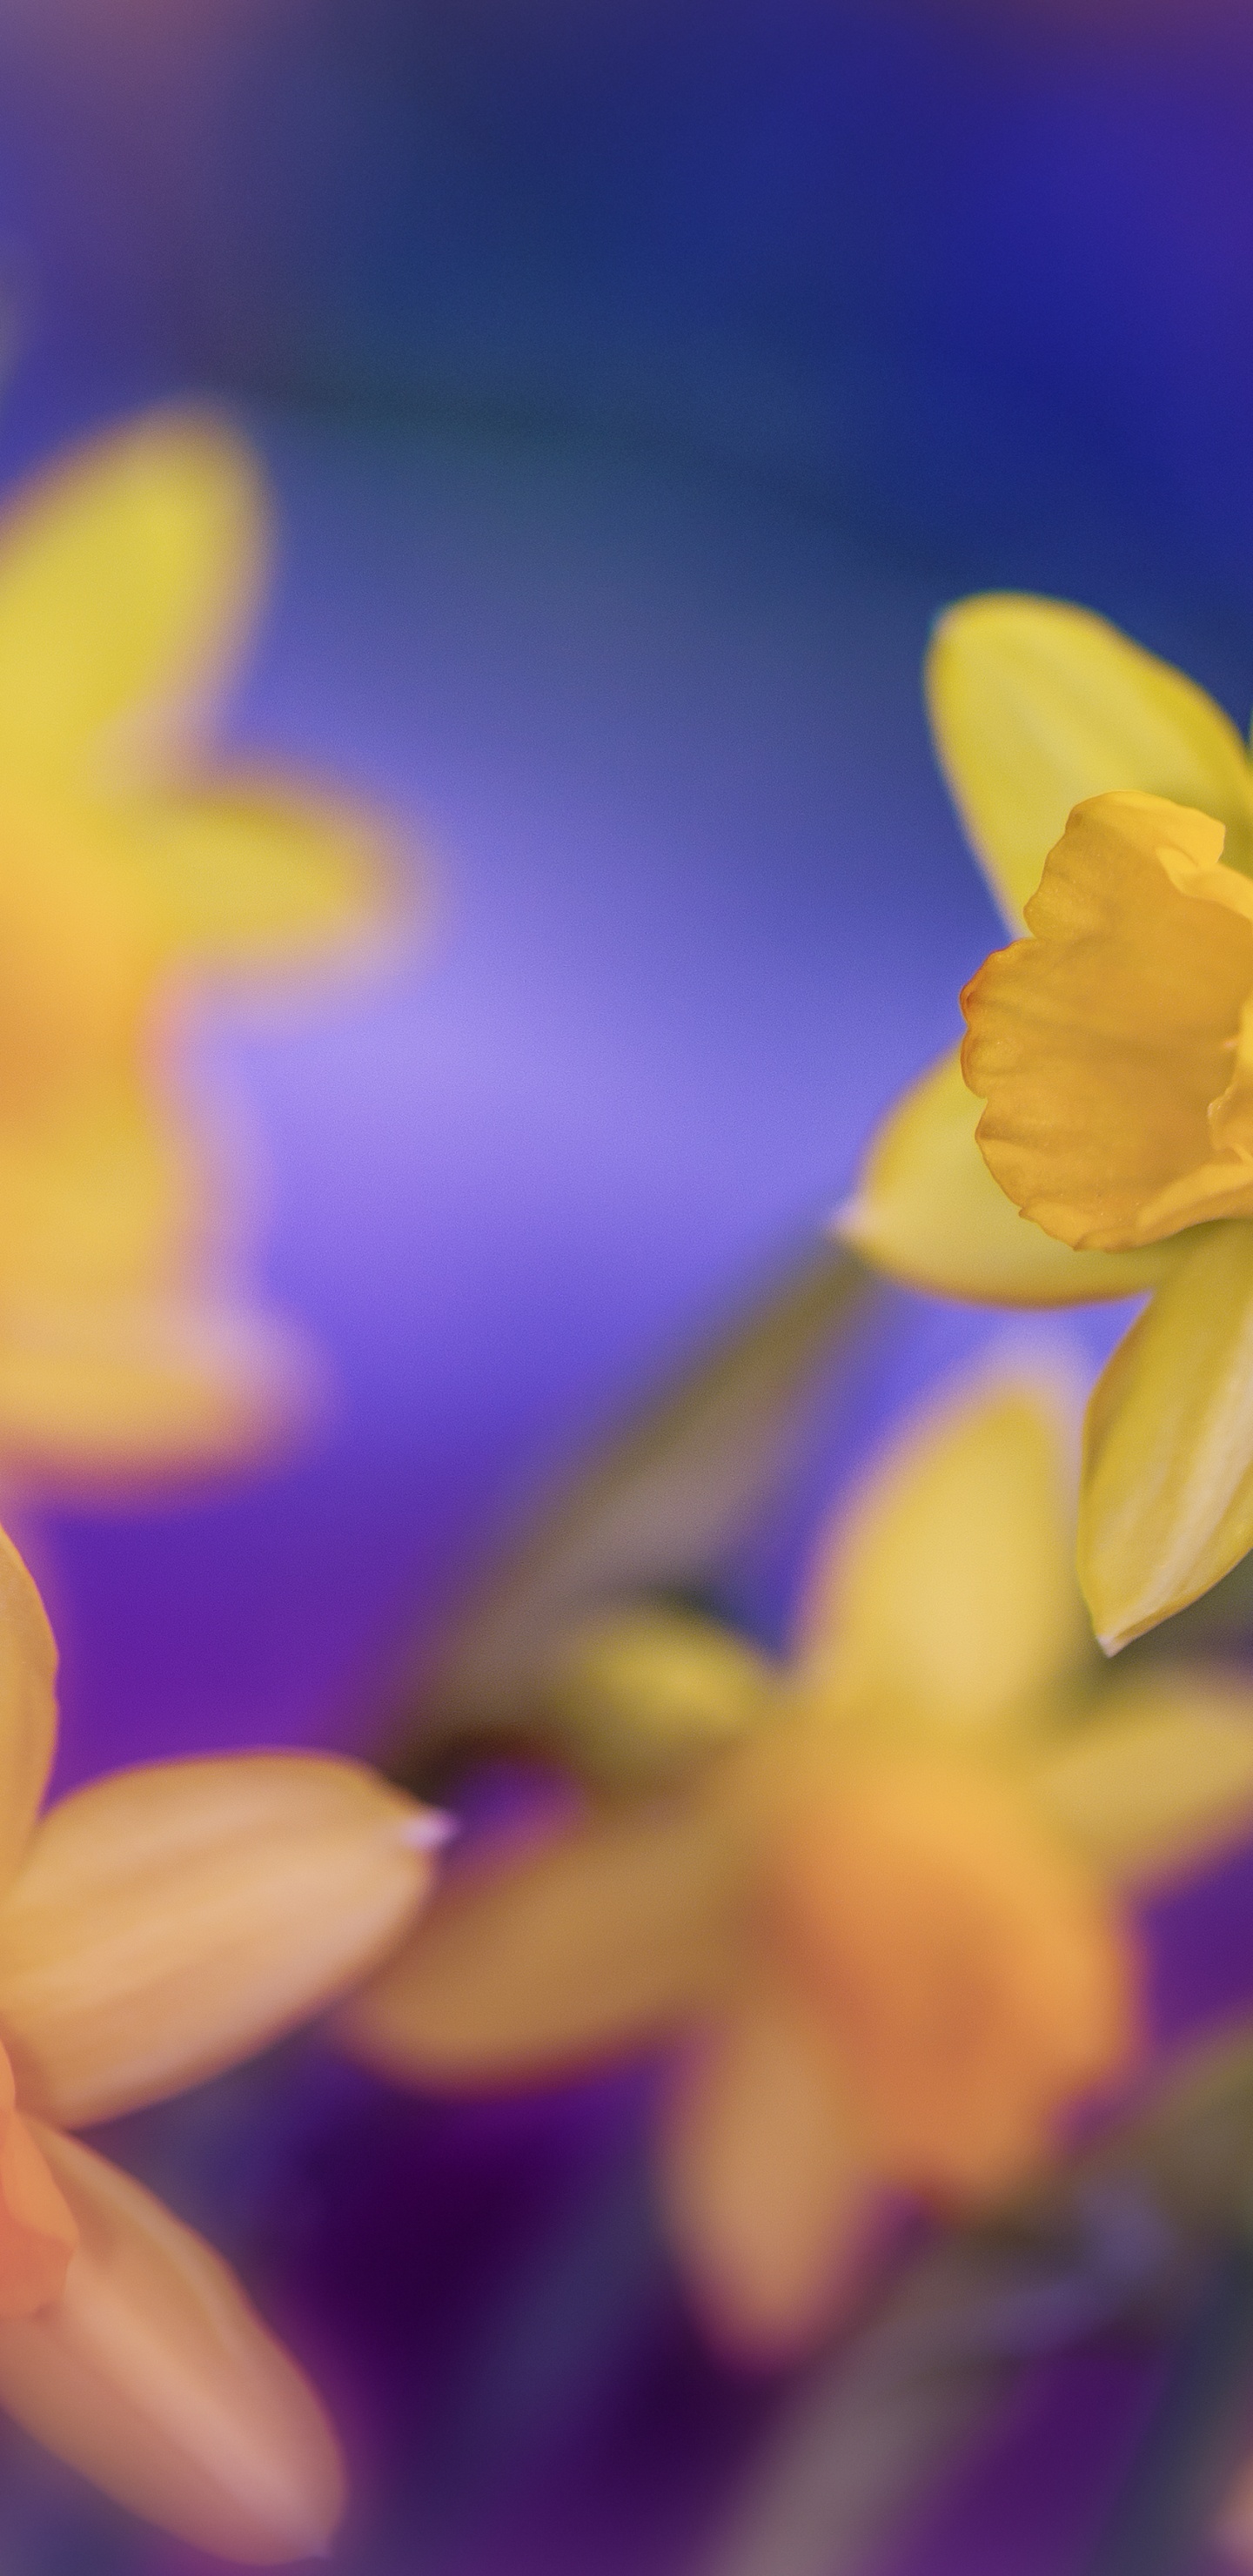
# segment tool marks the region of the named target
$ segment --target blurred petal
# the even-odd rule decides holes
[[[546,1744],[555,1746],[576,1774],[601,1788],[634,1791],[658,1784],[736,1743],[761,1720],[771,1703],[776,1672],[764,1655],[718,1623],[688,1612],[650,1603],[576,1627],[556,1657],[547,1689],[538,1698],[536,1720]]]
[[[957,604],[937,625],[927,667],[927,697],[937,752],[970,840],[1012,928],[1020,928],[1022,912],[1074,804],[1107,791],[1144,790],[1197,808],[1228,826],[1228,864],[1253,870],[1253,777],[1241,738],[1227,716],[1190,679],[1134,644],[1101,617],[1063,602],[1013,594],[985,594]]]
[[[0,1530],[0,1894],[9,1884],[26,1848],[46,1784],[56,1740],[56,1647],[36,1586],[11,1541]]]
[[[720,1815],[686,1796],[549,1836],[538,1848],[473,1862],[451,1874],[415,1936],[339,2020],[350,2050],[397,2076],[432,2084],[499,2083],[648,2043],[708,2001],[726,1972],[734,1843]]]
[[[800,1631],[804,1665],[834,1700],[890,1718],[902,1710],[928,1731],[962,1744],[1018,1717],[1084,1659],[1091,1640],[1074,1572],[1073,1498],[1078,1416],[1058,1380],[1039,1376],[995,1378],[916,1417],[837,1520],[810,1582]]]
[[[1218,2553],[1220,2565],[1253,2570],[1253,2459],[1246,2457],[1227,2493],[1209,2535],[1212,2547]]]
[[[362,1767],[318,1757],[260,1756],[166,1764],[113,1775],[61,1802],[40,1825],[1,1914],[0,2022],[24,2106],[71,2126],[96,2121],[185,2087],[250,2053],[333,2000],[397,1939],[429,1885],[431,1817]]]
[[[60,2302],[41,2317],[0,2325],[0,2399],[36,2436],[125,2504],[204,2548],[231,2559],[269,2563],[323,2554],[342,2507],[342,2481],[334,2438],[304,2378],[257,2320],[225,2265],[139,2186],[79,2143],[41,2131],[38,2142],[77,2219],[82,2236]]]
[[[0,526],[0,769],[9,780],[63,776],[69,758],[99,774],[165,748],[235,654],[253,611],[264,555],[264,501],[249,449],[209,414],[160,410],[88,444],[29,484]]]
[[[1227,1222],[1184,1236],[1168,1278],[1108,1362],[1089,1405],[1079,1531],[1079,1571],[1098,1636],[1111,1652],[1207,1591],[1253,1546],[1253,1223]]]
[[[1022,1217],[988,1169],[974,1138],[982,1107],[965,1083],[956,1049],[910,1089],[882,1126],[851,1200],[837,1213],[837,1230],[866,1260],[913,1287],[976,1302],[1030,1306],[1060,1305],[1126,1296],[1152,1284],[1170,1256],[1158,1246],[1116,1255],[1074,1251]]]
[[[149,915],[162,942],[201,969],[254,967],[264,973],[325,957],[393,909],[392,850],[377,818],[352,806],[261,778],[238,777],[135,803],[109,819],[117,834],[116,874]]]
[[[780,2359],[817,2339],[848,2298],[865,2244],[871,2208],[867,2168],[853,2138],[840,2071],[822,2022],[783,1982],[762,1978],[729,2009],[680,2078],[669,2106],[661,2141],[661,2185],[668,2226],[710,2333],[728,2351],[758,2359]]]
[[[990,1768],[914,1757],[839,1765],[798,1778],[793,1813],[782,1817],[763,1856],[762,1894],[798,1980],[832,2021],[873,2162],[897,2184],[961,2203],[1023,2182],[1056,2144],[1060,2123],[1085,2092],[1128,2071],[1141,2033],[1138,1966],[1117,1908],[1081,1861]]]
[[[28,2125],[9,2101],[0,2138],[0,2320],[31,2316],[53,2303],[63,2292],[68,2265],[79,2241],[75,2220]]]
[[[1099,1715],[1081,1724],[1032,1762],[1032,1791],[1046,1813],[1101,1869],[1122,1882],[1145,1883],[1186,1868],[1253,1832],[1253,1690],[1182,1673],[1110,1691]]]
[[[29,1305],[39,1317],[76,1312],[176,1283],[199,1257],[211,1180],[195,1133],[185,1139],[174,1135],[157,1099],[145,1099],[137,1084],[84,1078],[72,1096],[22,1111],[13,1100],[15,1081],[7,1082],[9,1116],[0,1132],[0,1298],[9,1306]]]
[[[8,1478],[30,1490],[51,1486],[59,1496],[114,1492],[137,1479],[198,1472],[279,1452],[318,1415],[326,1394],[319,1359],[298,1329],[244,1311],[168,1299],[36,1303],[0,1314],[0,1448]]]
[[[1221,863],[1222,829],[1201,813],[1142,796],[1108,795],[1075,809],[1027,909],[1032,936],[989,958],[961,996],[969,1027],[961,1058],[966,1081],[988,1103],[977,1129],[979,1147],[999,1185],[1028,1218],[1075,1249],[1121,1250],[1166,1237],[1204,1217],[1253,1214],[1253,1137],[1245,1069],[1236,1062],[1244,1010],[1253,991],[1253,884]]]

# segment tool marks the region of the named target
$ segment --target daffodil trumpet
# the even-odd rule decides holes
[[[1232,723],[1198,687],[1085,611],[1047,600],[992,596],[964,602],[940,621],[928,661],[928,698],[938,752],[977,855],[1016,939],[966,987],[966,1043],[922,1079],[883,1124],[838,1229],[871,1263],[920,1288],[1005,1305],[1052,1305],[1150,1292],[1152,1300],[1112,1355],[1088,1407],[1078,1534],[1079,1575],[1099,1639],[1112,1652],[1209,1590],[1253,1546],[1253,765]]]
[[[713,2336],[729,2350],[776,2354],[801,2349],[837,2318],[860,2278],[887,2199],[907,2192],[938,2211],[967,2211],[1021,2185],[1048,2164],[1076,2107],[1126,2083],[1144,2044],[1132,1895],[1242,1835],[1253,1822],[1253,1693],[1180,1671],[1137,1683],[1112,1679],[1094,1650],[1073,1572],[1074,1416],[1055,1384],[1019,1373],[978,1384],[913,1423],[824,1534],[789,1664],[778,1667],[704,1623],[657,1610],[610,1620],[571,1649],[559,1739],[576,1759],[578,1694],[593,1738],[609,1723],[611,1761],[594,1742],[586,1770],[616,1784],[578,1819],[464,1859],[397,1955],[339,2017],[345,2045],[397,2079],[440,2088],[510,2085],[657,2045],[673,2053],[659,2142],[662,2201],[675,2246]],[[621,1752],[633,1699],[640,1712],[634,1765]]]
[[[334,2435],[301,2372],[263,2328],[225,2265],[145,2190],[68,2132],[168,2096],[246,2056],[336,2000],[404,1931],[427,1890],[443,1822],[351,1762],[271,1755],[161,1764],[105,1778],[37,1815],[55,1740],[54,1646],[36,1589],[10,1542],[0,1535],[0,2401],[42,2440],[129,2506],[217,2554],[262,2564],[323,2552],[340,2510],[342,2477]]]

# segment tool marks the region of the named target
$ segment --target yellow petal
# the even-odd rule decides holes
[[[82,2231],[60,2303],[37,2318],[0,2324],[0,2400],[48,2447],[93,2478],[123,2504],[218,2556],[268,2564],[323,2553],[342,2509],[342,2477],[334,2437],[301,2373],[261,2326],[226,2266],[143,2189],[79,2143],[42,2130],[37,2141]]]
[[[203,1259],[207,1212],[216,1196],[195,1132],[187,1139],[172,1131],[157,1099],[145,1100],[138,1084],[87,1080],[50,1102],[24,1110],[7,1083],[7,1116],[0,1123],[0,1302],[79,1311],[101,1302],[158,1294],[183,1283]]]
[[[77,2225],[30,2127],[9,2103],[0,2137],[0,2319],[34,2316],[63,2294],[68,2265],[78,2243]]]
[[[1253,870],[1253,775],[1241,738],[1227,716],[1187,677],[1134,644],[1105,620],[1064,602],[1011,594],[985,594],[960,603],[938,622],[927,665],[927,698],[938,755],[969,837],[1011,926],[1015,928],[1074,804],[1107,791],[1144,790],[1198,809],[1227,825],[1229,865]]]
[[[661,2186],[667,2226],[712,2339],[730,2353],[758,2360],[783,2358],[817,2340],[847,2302],[864,2248],[871,2207],[866,2163],[855,2141],[838,2063],[820,2019],[783,1981],[755,1978],[683,2072],[668,2108],[661,2139]]]
[[[837,1213],[836,1230],[869,1262],[910,1286],[971,1301],[1016,1306],[1051,1306],[1122,1297],[1152,1284],[1171,1256],[1156,1246],[1118,1255],[1073,1251],[1021,1216],[989,1170],[974,1138],[982,1108],[962,1076],[960,1052],[955,1049],[908,1091],[880,1130],[851,1200]]]
[[[1253,1222],[1230,1222],[1196,1230],[1185,1238],[1166,1281],[1110,1359],[1089,1405],[1079,1529],[1079,1573],[1100,1641],[1111,1652],[1209,1590],[1253,1545]]]
[[[269,975],[285,965],[317,962],[395,908],[391,845],[377,818],[349,804],[270,780],[240,776],[114,809],[106,823],[116,849],[111,868],[119,900],[135,905],[165,948],[206,970],[252,968]]]
[[[1030,937],[989,958],[961,997],[969,1025],[961,1063],[970,1088],[988,1102],[976,1134],[991,1171],[1013,1203],[1049,1233],[1077,1248],[1117,1250],[1160,1239],[1208,1216],[1253,1213],[1253,1145],[1243,1081],[1231,1079],[1245,1010],[1253,991],[1253,884],[1221,863],[1221,829],[1203,814],[1152,797],[1101,796],[1075,809],[1027,909]]]
[[[155,1068],[151,1007],[152,982],[162,960],[152,926],[129,896],[102,824],[100,807],[60,780],[28,783],[4,773],[0,779],[0,1096],[6,1138],[35,1127],[41,1135],[75,1114],[153,1116],[148,1104]]]
[[[30,483],[0,525],[0,775],[13,781],[63,777],[69,762],[97,777],[122,775],[167,749],[234,656],[252,616],[263,568],[265,511],[256,468],[247,448],[210,415],[173,410],[155,412],[89,443]]]
[[[1083,2094],[1127,2072],[1139,2040],[1139,1968],[1117,1908],[1083,1863],[988,1766],[915,1757],[832,1764],[827,1776],[798,1777],[795,1812],[780,1817],[763,1853],[762,1897],[796,1975],[836,2032],[868,2149],[884,2176],[947,2201],[975,2200],[1023,2182],[1056,2143],[1059,2126]]]
[[[1253,1833],[1253,1691],[1197,1674],[1179,1673],[1109,1691],[1099,1712],[1034,1758],[1030,1773],[1033,1795],[1047,1817],[1105,1873],[1121,1882],[1144,1884],[1172,1876]]]
[[[546,1745],[557,1747],[576,1774],[603,1789],[634,1793],[675,1776],[739,1741],[762,1719],[770,1703],[775,1674],[766,1656],[716,1622],[689,1612],[654,1604],[608,1614],[574,1627],[555,1657],[551,1676],[537,1696],[536,1721]]]
[[[1078,1441],[1077,1413],[1059,1382],[1040,1374],[981,1380],[922,1414],[888,1452],[819,1551],[802,1618],[799,1644],[804,1667],[835,1703],[889,1717],[904,1711],[927,1732],[961,1745],[1011,1723],[1083,1661],[1091,1643],[1074,1572],[1073,1493]]]
[[[695,1799],[684,1797],[546,1836],[539,1845],[473,1862],[452,1874],[409,1943],[340,2018],[340,2032],[351,2051],[398,2077],[433,2084],[496,2084],[641,2046],[683,2020],[715,1991],[727,1967],[732,1844],[721,1818]]]
[[[430,1883],[430,1816],[360,1766],[315,1757],[261,1756],[179,1762],[114,1775],[65,1800],[44,1819],[0,1914],[0,2031],[14,2063],[21,2105],[70,2126],[100,2120],[200,2081],[322,2008],[371,1968],[402,1932]]]
[[[36,1586],[11,1541],[0,1530],[0,1894],[7,1887],[25,1851],[46,1784],[56,1740],[56,1647]]]
[[[0,1449],[7,1477],[27,1491],[100,1497],[157,1475],[187,1476],[279,1452],[316,1416],[326,1394],[314,1351],[295,1328],[234,1310],[152,1299],[71,1304],[57,1300],[0,1310]]]

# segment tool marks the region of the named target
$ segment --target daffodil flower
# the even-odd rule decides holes
[[[980,1301],[1044,1306],[1155,1291],[1104,1372],[1089,1410],[1079,1529],[1079,1572],[1099,1638],[1111,1652],[1205,1592],[1253,1546],[1253,1114],[1248,1057],[1253,1046],[1253,766],[1230,720],[1195,685],[1086,612],[1047,600],[991,596],[961,604],[939,623],[927,672],[937,749],[977,854],[1011,929],[1032,934],[989,962],[967,989],[967,1044],[926,1075],[885,1122],[839,1228],[872,1262],[916,1286]]]
[[[908,2191],[941,2209],[963,2208],[1024,2181],[1049,2154],[1077,2100],[1126,2076],[1140,2045],[1139,1979],[1126,1895],[1239,1834],[1253,1819],[1253,1695],[1161,1672],[1151,1686],[1114,1682],[1093,1647],[1073,1575],[1071,1430],[1055,1390],[1032,1378],[985,1383],[911,1428],[823,1541],[790,1665],[761,1671],[759,1691],[713,1631],[707,1690],[695,1685],[702,1627],[660,1621],[603,1633],[616,1728],[624,1720],[624,1674],[643,1701],[646,1743],[657,1711],[697,1710],[686,1772],[652,1794],[600,1805],[540,1840],[466,1857],[394,1960],[345,2010],[346,2045],[395,2077],[440,2087],[508,2083],[666,2040],[677,2045],[677,2073],[660,2123],[661,2190],[674,2240],[714,2333],[729,2346],[778,2352],[804,2345],[840,2310],[886,2192]],[[733,1742],[709,1723],[720,1690]]]
[[[230,1176],[186,1096],[173,1053],[186,1000],[199,984],[271,977],[332,962],[377,927],[389,903],[387,855],[378,825],[346,803],[258,771],[205,767],[204,717],[247,638],[266,571],[268,510],[249,449],[210,415],[166,410],[94,440],[29,483],[0,518],[0,1477],[78,1485],[224,1460],[265,1445],[310,1396],[309,1358],[293,1333],[231,1301]]]
[[[133,2508],[223,2555],[264,2563],[322,2551],[339,2510],[337,2448],[319,2407],[294,2364],[268,2336],[224,2264],[141,2187],[67,2132],[165,2097],[240,2059],[336,1999],[400,1934],[425,1893],[442,1822],[352,1763],[276,1755],[176,1762],[107,1777],[36,1816],[55,1740],[54,1646],[35,1587],[11,1544],[0,1535],[0,2401],[47,2444]]]

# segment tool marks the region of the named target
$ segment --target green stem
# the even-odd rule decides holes
[[[1253,2428],[1253,2240],[1251,2236],[1228,2253],[1216,2268],[1195,2318],[1177,2348],[1162,2390],[1132,2464],[1084,2568],[1083,2576],[1184,2576],[1203,2554],[1213,2518]]]

